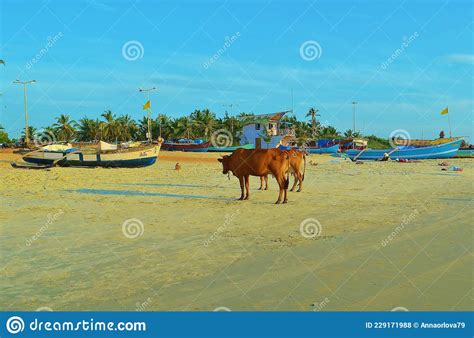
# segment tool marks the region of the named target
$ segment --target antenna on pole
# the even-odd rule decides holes
[[[294,101],[293,92],[293,88],[291,88],[291,111],[293,115],[294,113]]]

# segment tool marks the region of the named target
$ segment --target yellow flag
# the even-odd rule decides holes
[[[148,101],[143,105],[143,110],[146,110],[151,108],[151,103],[152,102]]]
[[[441,111],[440,114],[443,115],[448,114],[448,108],[447,107]]]

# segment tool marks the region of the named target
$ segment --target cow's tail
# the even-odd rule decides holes
[[[289,185],[290,167],[290,156],[287,152],[286,154],[286,158],[288,161],[287,170],[287,174],[285,182],[285,189],[288,189]]]
[[[306,161],[306,156],[307,155],[303,154],[304,166],[302,178],[302,180],[303,182],[305,177]]]

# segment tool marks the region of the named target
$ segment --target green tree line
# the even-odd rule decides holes
[[[126,114],[118,116],[109,110],[103,113],[100,118],[93,119],[84,117],[76,121],[65,113],[55,118],[55,123],[40,129],[30,126],[28,134],[32,142],[36,139],[40,141],[89,142],[96,142],[100,140],[110,142],[138,141],[147,139],[148,119],[145,115],[139,121]],[[151,119],[151,127],[153,138],[156,139],[160,136],[165,139],[187,138],[194,139],[198,138],[209,140],[213,132],[220,129],[225,129],[231,133],[235,144],[239,143],[241,132],[243,127],[242,118],[253,114],[243,112],[235,116],[230,116],[227,112],[221,119],[208,109],[197,109],[187,116],[173,118],[165,114],[160,114],[155,118]],[[335,127],[321,124],[317,119],[317,110],[310,108],[306,116],[309,120],[299,120],[292,114],[285,116],[282,121],[290,123],[295,132],[296,137],[299,143],[312,139],[325,138],[339,138],[362,137],[360,133],[349,130],[342,132],[338,131]],[[0,125],[0,143],[5,143],[13,140],[8,140],[8,136]],[[368,140],[375,140],[382,145],[389,146],[388,141],[371,135]],[[24,130],[22,135],[24,139]]]

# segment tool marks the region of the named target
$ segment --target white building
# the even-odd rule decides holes
[[[281,122],[282,117],[289,111],[270,114],[265,114],[243,117],[243,121],[244,127],[243,126],[242,136],[240,141],[241,145],[248,144],[253,144],[255,148],[274,148],[279,146],[280,144],[285,145],[290,141],[295,140],[295,131],[289,123]]]

